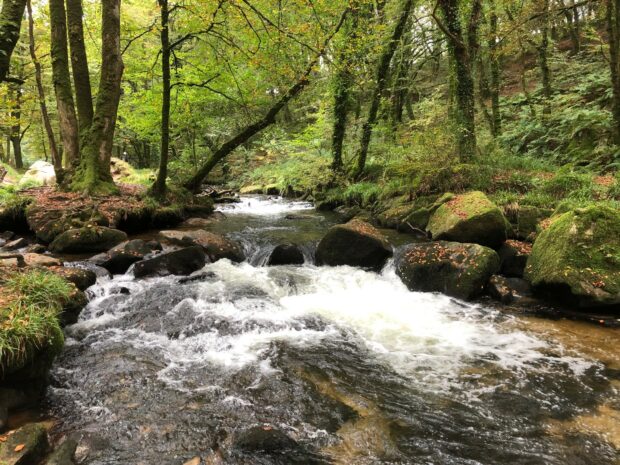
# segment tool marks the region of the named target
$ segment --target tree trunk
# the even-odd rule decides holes
[[[19,86],[10,85],[12,86],[11,93],[14,99],[14,104],[11,110],[11,118],[13,122],[10,129],[10,138],[13,149],[14,161],[14,165],[16,169],[23,169],[23,163],[21,145],[21,90]]]
[[[616,145],[620,146],[620,0],[606,0],[606,19],[610,53],[610,61],[609,59],[611,77],[612,91],[612,114],[614,122],[613,135],[613,140]]]
[[[115,190],[110,170],[110,161],[113,145],[113,141],[121,90],[121,82],[123,67],[120,44],[120,6],[121,0],[102,0],[102,60],[100,81],[96,107],[91,126],[85,139],[80,166],[73,177],[71,185],[72,190],[90,194],[99,193],[108,193]]]
[[[76,118],[69,68],[69,59],[67,45],[67,30],[64,0],[49,0],[49,4],[51,28],[51,51],[53,80],[56,97],[61,139],[65,156],[65,167],[71,169],[79,163],[80,158],[77,116]]]
[[[161,120],[160,161],[158,174],[156,180],[151,188],[151,193],[157,198],[161,198],[165,197],[169,146],[169,128],[171,87],[170,64],[169,18],[168,0],[158,0],[160,8],[161,22],[161,31],[160,36],[161,40],[162,68],[162,99]]]
[[[367,119],[363,126],[359,152],[357,159],[357,166],[354,175],[357,179],[362,174],[365,168],[366,160],[373,129],[376,122],[382,95],[389,77],[389,71],[390,63],[405,29],[413,4],[413,0],[406,0],[402,7],[398,21],[389,41],[380,58],[376,76],[376,82]]]
[[[498,19],[495,7],[495,2],[492,0],[490,2],[490,15],[489,19],[490,35],[488,44],[490,57],[490,82],[491,110],[493,123],[492,128],[492,132],[495,137],[501,134],[501,125],[502,121],[499,101],[500,95],[501,78],[500,57],[498,42]]]
[[[26,4],[26,0],[4,0],[0,12],[0,82],[4,81],[8,78],[11,56],[19,38],[22,20]]]
[[[27,3],[29,26],[29,45],[30,55],[34,64],[36,83],[38,93],[40,110],[44,129],[48,139],[52,161],[56,175],[57,183],[61,185],[63,175],[62,160],[59,153],[49,116],[46,103],[42,75],[41,65],[36,55],[34,28],[34,22],[32,14],[32,9],[30,0]],[[46,157],[47,160],[47,152]]]
[[[453,116],[456,124],[459,159],[464,162],[472,160],[476,152],[474,83],[472,75],[472,61],[470,53],[470,47],[466,44],[460,20],[458,0],[439,0],[438,5],[441,9],[446,25],[439,22],[448,40],[448,48],[453,61],[455,85],[455,106]]]
[[[550,70],[548,64],[549,27],[549,0],[542,0],[542,9],[541,41],[538,48],[539,60],[539,65],[541,73],[541,80],[542,84],[544,101],[543,112],[546,114],[550,112],[549,101],[552,94]]]
[[[84,136],[92,123],[93,115],[93,103],[87,57],[84,39],[82,19],[83,15],[82,0],[66,0],[67,10],[67,16],[68,36],[71,55],[71,67],[73,75],[73,81],[75,89],[76,104],[80,135]]]

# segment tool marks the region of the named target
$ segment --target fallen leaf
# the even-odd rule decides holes
[[[14,450],[16,452],[20,452],[25,448],[25,444],[20,444],[16,446]]]

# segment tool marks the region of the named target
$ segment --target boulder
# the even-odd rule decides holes
[[[494,275],[488,280],[487,289],[490,295],[497,300],[503,303],[508,304],[512,303],[518,300],[532,296],[532,287],[528,282],[522,279],[518,278]]]
[[[204,228],[212,224],[220,221],[226,218],[225,214],[221,212],[215,212],[205,217],[193,217],[186,220],[181,224],[181,227],[188,228]]]
[[[35,185],[39,186],[46,185],[54,185],[56,178],[54,167],[51,163],[41,160],[33,162],[18,183],[21,186],[31,186]]]
[[[539,223],[543,220],[551,216],[553,210],[539,208],[534,206],[526,205],[519,205],[512,208],[504,208],[507,218],[513,226],[513,229],[517,238],[523,240],[530,240],[536,235]]]
[[[55,238],[50,245],[50,251],[57,253],[95,253],[105,251],[122,242],[127,240],[127,234],[118,230],[100,226],[90,226],[77,229],[72,229],[64,232]]]
[[[141,260],[147,255],[153,252],[153,246],[142,240],[137,239],[124,242],[116,246],[107,252],[91,257],[91,262],[106,269],[113,274],[124,274],[129,268],[133,264]]]
[[[316,253],[317,264],[332,266],[346,265],[367,268],[377,271],[381,270],[389,257],[393,254],[391,245],[379,231],[368,223],[355,219],[345,224],[332,227],[319,243]]]
[[[500,258],[494,250],[477,244],[472,244],[440,241],[429,243],[410,244],[400,251],[396,260],[396,272],[410,291],[439,292],[458,298],[467,300],[475,297],[481,293],[490,277],[498,271],[500,266]]]
[[[59,266],[63,263],[58,259],[47,255],[32,253],[24,253],[22,256],[26,266],[35,266],[44,267]]]
[[[62,312],[60,315],[60,321],[62,326],[76,323],[81,312],[88,303],[88,300],[84,292],[75,287],[68,299],[63,304]]]
[[[245,258],[242,249],[237,243],[223,236],[203,230],[192,230],[188,231],[176,230],[165,230],[160,232],[160,236],[165,240],[172,244],[185,246],[198,245],[202,247],[212,262],[225,258],[235,262],[242,262]]]
[[[501,262],[500,274],[510,277],[522,278],[523,276],[525,267],[532,248],[530,243],[514,240],[508,240],[499,248],[498,252]]]
[[[152,226],[156,229],[176,226],[184,220],[184,213],[182,209],[176,207],[170,206],[168,207],[160,207],[153,211],[151,220]]]
[[[136,278],[153,276],[178,275],[188,275],[204,266],[207,262],[207,257],[202,247],[198,246],[192,246],[181,249],[156,255],[155,257],[146,259],[135,263],[133,271]]]
[[[48,448],[47,432],[43,424],[39,423],[31,423],[23,426],[7,436],[5,441],[0,443],[0,464],[5,465],[36,465],[42,460]]]
[[[267,263],[268,266],[283,265],[296,265],[305,263],[304,256],[299,246],[291,243],[287,243],[283,244],[280,244],[274,248],[269,257]]]
[[[243,195],[263,194],[263,188],[262,186],[254,185],[250,185],[248,186],[244,186],[240,188],[239,193]]]
[[[552,218],[547,228],[540,233],[533,246],[525,271],[525,278],[531,282],[537,291],[582,307],[607,307],[611,310],[620,310],[620,211],[604,206],[592,206],[574,210]]]
[[[96,273],[94,271],[82,268],[75,267],[53,266],[48,268],[48,270],[70,282],[74,284],[79,290],[83,291],[96,283],[97,277]]]
[[[434,240],[443,240],[467,243],[474,243],[494,248],[499,247],[507,238],[510,231],[510,225],[499,208],[487,198],[485,193],[475,191],[464,194],[458,195],[442,205],[431,215],[426,229],[431,233]]]

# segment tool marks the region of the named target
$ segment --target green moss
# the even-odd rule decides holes
[[[47,368],[55,356],[62,350],[64,338],[58,319],[64,304],[69,301],[75,288],[71,283],[47,271],[39,270],[32,270],[24,273],[14,272],[4,277],[1,284],[4,299],[0,305],[0,322],[0,377],[13,373],[34,362],[35,357],[43,363],[32,364],[32,376],[36,377]]]
[[[465,194],[459,195],[444,203],[434,212],[430,218],[427,228],[431,233],[434,239],[449,240],[476,243],[493,247],[498,246],[506,237],[510,226],[500,209],[488,199],[484,192],[474,191]]]
[[[539,236],[535,243],[526,268],[525,276],[536,286],[546,287],[555,286],[567,286],[572,294],[579,297],[583,305],[599,305],[620,303],[620,211],[600,205],[586,208],[573,210],[553,218],[549,225]]]

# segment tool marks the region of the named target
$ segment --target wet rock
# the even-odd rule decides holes
[[[84,292],[80,290],[76,287],[67,300],[63,305],[62,313],[60,315],[60,321],[62,326],[76,323],[81,312],[88,303],[88,300]]]
[[[5,465],[37,465],[43,457],[47,450],[48,444],[46,429],[41,423],[32,423],[21,427],[12,434],[7,436],[6,442],[0,442],[0,464]]]
[[[8,241],[12,240],[15,236],[15,233],[11,231],[2,231],[4,232],[0,233],[0,240]]]
[[[145,242],[139,239],[135,239],[121,243],[105,253],[94,256],[89,260],[93,263],[104,268],[113,274],[123,274],[129,269],[131,265],[141,260],[146,256],[154,251],[161,250],[161,245],[156,241]]]
[[[13,268],[26,266],[25,265],[22,254],[12,253],[14,254],[0,254],[0,268]]]
[[[413,244],[405,247],[399,254],[396,260],[396,272],[410,291],[440,292],[450,296],[467,300],[479,295],[483,290],[490,277],[500,269],[500,259],[496,252],[489,248],[476,244],[469,244],[440,241],[431,243]]]
[[[198,274],[178,279],[178,284],[186,284],[191,283],[202,282],[210,280],[216,278],[216,274],[212,272],[207,272],[198,273]]]
[[[39,205],[30,205],[26,211],[26,219],[31,230],[35,233],[37,238],[45,243],[50,243],[59,235],[71,229],[76,229],[88,226],[109,226],[109,221],[101,212],[91,207],[78,210],[66,210],[54,209],[50,210],[47,206]]]
[[[75,465],[74,459],[74,455],[77,447],[77,442],[72,439],[66,439],[54,450],[45,463],[45,465]]]
[[[440,206],[430,217],[427,227],[434,240],[443,240],[467,243],[474,243],[494,248],[499,247],[507,238],[510,231],[510,225],[499,208],[486,197],[482,192],[475,191],[457,196]]]
[[[291,243],[284,243],[286,244],[281,244],[275,247],[268,258],[267,265],[271,266],[278,265],[296,265],[305,263],[304,256],[299,246]]]
[[[284,219],[291,220],[310,220],[317,219],[317,217],[313,215],[309,214],[302,214],[296,213],[298,214],[287,214]]]
[[[103,252],[124,241],[127,240],[127,234],[118,230],[100,226],[92,226],[69,230],[57,236],[50,245],[50,251],[57,253],[92,253]]]
[[[497,300],[503,303],[508,304],[523,298],[532,296],[532,289],[530,284],[525,280],[518,278],[495,275],[488,280],[487,289],[490,295]]]
[[[367,268],[377,271],[381,270],[387,260],[392,254],[392,248],[388,241],[376,228],[365,222],[358,220],[353,220],[345,224],[332,227],[320,242],[316,252],[317,264],[332,266],[346,265]]]
[[[55,258],[50,256],[34,253],[24,253],[22,256],[26,266],[50,267],[53,266],[61,266],[62,264],[61,260]]]
[[[207,262],[207,257],[202,247],[198,246],[190,246],[182,249],[160,254],[154,257],[137,262],[134,266],[134,276],[138,278],[153,276],[163,276],[171,274],[176,275],[187,275],[202,268]]]
[[[3,247],[4,250],[11,251],[20,249],[28,246],[29,242],[24,238],[19,238],[12,241],[6,243]]]
[[[256,426],[242,431],[234,441],[234,445],[236,448],[246,452],[265,452],[269,453],[289,451],[299,448],[298,443],[285,433],[278,429],[266,425],[264,426]]]
[[[240,189],[239,193],[243,195],[250,195],[263,194],[263,188],[262,186],[254,185],[248,185],[250,186],[245,186]]]
[[[25,392],[21,390],[5,387],[0,387],[0,433],[4,432],[8,426],[9,412],[15,409],[18,409],[24,407],[31,400]]]
[[[71,267],[56,266],[48,268],[49,270],[74,284],[79,290],[83,291],[95,284],[97,277],[96,273],[92,270],[84,269],[85,268]]]
[[[237,243],[223,236],[210,232],[202,230],[183,231],[179,230],[160,231],[160,236],[165,240],[173,244],[185,246],[197,245],[202,247],[212,262],[225,258],[235,262],[242,262],[245,258],[242,249]]]
[[[620,214],[618,210],[602,206],[593,206],[586,208],[573,210],[551,219],[549,226],[540,233],[533,246],[525,271],[525,278],[529,280],[538,292],[584,308],[593,307],[603,307],[611,311],[620,312]]]
[[[498,249],[498,255],[500,256],[501,264],[500,271],[504,276],[522,278],[523,276],[525,267],[529,256],[531,252],[531,246],[529,243],[513,240],[508,240]]]

